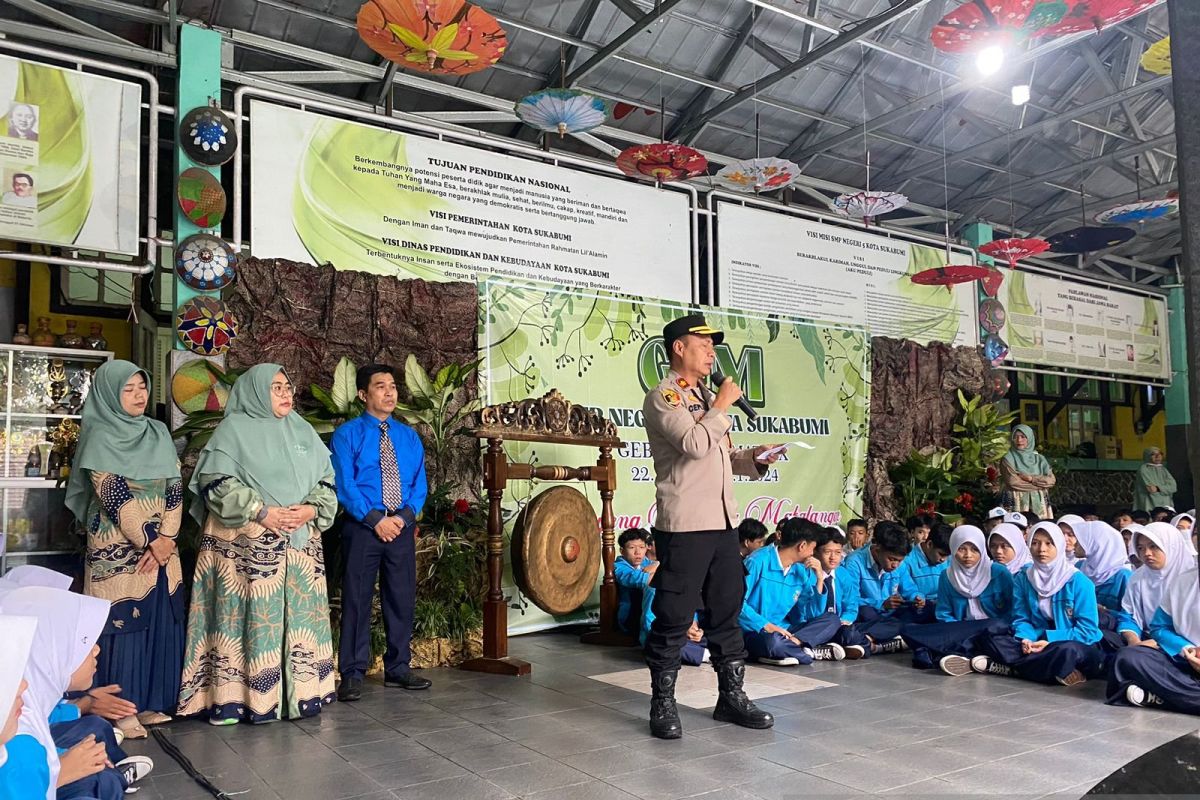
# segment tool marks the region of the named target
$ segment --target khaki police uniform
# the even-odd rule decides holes
[[[757,480],[767,469],[756,462],[751,449],[734,449],[729,433],[733,422],[727,413],[711,407],[716,395],[705,386],[691,384],[673,371],[646,395],[643,406],[644,423],[655,466],[657,506],[654,533],[659,566],[651,583],[655,590],[653,604],[654,620],[645,642],[646,659],[652,670],[679,669],[679,653],[695,613],[701,611],[701,625],[705,630],[714,668],[726,661],[746,658],[738,617],[744,597],[744,572],[735,529],[740,517],[733,493],[734,473]]]

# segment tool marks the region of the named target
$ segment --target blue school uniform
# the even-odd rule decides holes
[[[799,609],[800,623],[789,626],[789,631],[809,647],[831,643],[835,643],[844,646],[863,646],[864,655],[869,654],[869,641],[853,621],[859,612],[852,593],[843,589],[839,569],[826,574],[823,584],[816,584],[807,604]]]
[[[647,586],[643,591],[641,614],[641,624],[639,636],[640,643],[644,647],[648,635],[655,616],[653,610],[653,601],[656,591],[653,586]],[[707,639],[702,637],[699,642],[694,642],[689,639],[685,640],[680,652],[680,660],[683,665],[698,666],[702,664],[704,653],[707,648]]]
[[[816,589],[815,574],[800,562],[795,563],[785,572],[782,567],[776,545],[767,545],[746,558],[746,590],[742,610],[739,616],[739,623],[745,632],[754,633],[761,632],[766,625],[773,624],[786,628],[802,621],[802,609],[808,606]]]
[[[983,635],[1007,634],[1013,611],[1012,576],[1004,565],[992,563],[989,584],[977,600],[988,619],[978,620],[971,618],[969,599],[955,590],[946,571],[939,576],[938,597],[935,609],[936,623],[906,626],[902,634],[913,654],[913,667],[928,669],[936,667],[941,658],[948,655],[973,656],[977,651],[976,640]]]
[[[1196,646],[1196,643],[1191,642],[1177,632],[1174,621],[1171,616],[1160,607],[1156,612],[1149,625],[1150,636],[1158,644],[1160,649],[1174,659],[1179,659],[1184,665],[1182,650],[1187,647]]]
[[[1132,572],[1128,569],[1122,569],[1104,583],[1096,585],[1096,599],[1098,604],[1116,615],[1120,610],[1123,598]]]
[[[1126,704],[1125,691],[1128,686],[1135,685],[1159,697],[1164,708],[1200,716],[1200,677],[1181,655],[1182,649],[1196,644],[1179,634],[1170,615],[1159,607],[1149,625],[1150,636],[1158,643],[1159,648],[1137,646],[1121,648],[1113,661],[1108,684],[1106,703],[1111,704]]]
[[[981,594],[978,599],[980,605],[989,619],[1011,622],[1013,614],[1013,579],[1006,566],[994,562],[991,566],[991,578],[988,586]],[[938,585],[936,617],[939,622],[957,622],[970,620],[969,600],[954,588],[947,573],[943,572],[940,576]]]
[[[639,628],[639,620],[631,617],[632,613],[643,606],[643,594],[653,576],[645,571],[646,567],[656,562],[644,558],[640,567],[635,567],[621,555],[614,560],[614,579],[618,587],[618,625],[622,630],[633,631]]]
[[[939,589],[939,580],[949,565],[948,559],[936,565],[932,564],[920,546],[914,546],[896,570],[900,584],[900,593],[905,600],[911,602],[920,598],[932,603],[937,601]]]
[[[868,546],[854,552],[845,560],[840,568],[847,592],[854,595],[853,602],[857,612],[862,607],[868,607],[879,611],[883,611],[883,602],[889,597],[897,593],[899,586],[899,569],[889,572],[884,572],[879,569],[871,554],[871,548]]]
[[[27,734],[18,734],[5,745],[7,759],[0,769],[0,800],[20,800],[45,798],[49,787],[50,774],[46,750],[34,737]]]
[[[824,584],[815,587],[807,607],[802,613],[803,620],[807,622],[824,614],[831,612],[847,623],[853,623],[858,613],[857,597],[851,587],[847,588],[841,567],[827,574]],[[832,589],[833,599],[829,597]]]

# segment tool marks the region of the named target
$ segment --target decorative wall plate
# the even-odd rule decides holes
[[[202,228],[211,229],[219,227],[227,207],[226,193],[217,178],[204,168],[191,166],[180,174],[177,186],[177,198],[182,211],[192,223]]]
[[[238,143],[237,136],[232,122],[226,114],[215,106],[205,106],[189,111],[180,123],[179,132],[180,145],[189,158],[196,163],[208,166],[219,166],[229,161],[235,153]]]
[[[983,346],[984,350],[984,355],[993,366],[999,366],[1003,361],[1009,352],[1009,347],[1005,341],[995,334],[990,334],[985,338]]]
[[[981,327],[990,334],[998,334],[1003,327],[1006,320],[1006,310],[1000,300],[990,298],[982,301],[979,306],[979,322]]]
[[[188,286],[203,291],[217,290],[232,283],[236,278],[236,255],[228,244],[216,236],[206,233],[198,233],[184,239],[176,249],[175,264],[176,273]]]
[[[180,368],[172,377],[171,388],[172,400],[184,413],[193,413],[199,411],[222,411],[228,399],[229,388],[217,378],[209,368],[206,360],[201,359],[189,363]]]
[[[179,306],[176,317],[176,326],[178,339],[191,351],[204,355],[220,354],[226,351],[238,334],[238,322],[235,315],[229,311],[223,302],[217,298],[208,296],[198,296]]]

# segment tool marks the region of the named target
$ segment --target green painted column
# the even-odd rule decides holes
[[[981,246],[993,240],[993,227],[988,223],[980,221],[970,224],[962,230],[961,237],[968,246],[977,249]],[[994,259],[979,253],[978,258],[979,264],[994,265]],[[987,297],[982,288],[982,283],[976,283],[978,299],[980,302]],[[978,341],[982,342],[984,335],[977,325],[976,334]]]
[[[176,127],[188,112],[195,108],[208,105],[212,100],[221,101],[221,61],[222,37],[218,31],[187,24],[181,26],[178,50],[178,75],[176,97]],[[191,222],[183,213],[176,200],[176,179],[165,189],[170,192],[175,211],[174,238],[176,245],[187,237],[203,230]],[[207,167],[195,164],[183,151],[179,144],[176,130],[176,170],[173,179],[190,167],[199,166],[220,179],[221,167]],[[200,294],[219,295],[219,292],[201,292],[187,285],[176,276],[174,283],[176,308],[184,302]],[[175,348],[183,349],[182,345],[176,337]]]
[[[1187,425],[1191,424],[1189,381],[1187,358],[1187,325],[1183,285],[1168,286],[1169,292],[1167,299],[1172,381],[1171,387],[1165,393],[1166,424],[1170,426],[1177,425]]]

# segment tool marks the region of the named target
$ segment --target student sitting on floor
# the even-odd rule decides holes
[[[1140,565],[1129,579],[1118,615],[1117,631],[1128,646],[1157,647],[1148,631],[1161,600],[1165,585],[1174,575],[1196,565],[1185,544],[1185,535],[1166,523],[1151,523],[1146,526],[1132,524],[1126,527],[1131,530],[1133,546],[1139,554]]]
[[[1166,506],[1159,506],[1154,508],[1150,511],[1151,521],[1156,522],[1168,522],[1175,514],[1174,509]]]
[[[1132,511],[1128,509],[1123,509],[1113,513],[1111,523],[1113,527],[1119,531],[1123,531],[1129,525],[1134,523],[1132,516]]]
[[[805,518],[794,517],[787,520],[778,534],[776,544],[764,547],[746,559],[746,588],[744,604],[739,618],[749,655],[764,663],[782,666],[808,664],[815,660],[841,660],[846,656],[843,647],[835,644],[814,644],[803,639],[799,633],[804,624],[804,610],[810,606],[812,596],[825,577],[824,571],[813,555],[821,527]]]
[[[1095,584],[1100,626],[1103,631],[1115,632],[1117,628],[1117,618],[1131,573],[1126,547],[1122,535],[1104,521],[1086,521],[1074,525],[1076,540],[1075,555],[1083,559],[1076,567]]]
[[[1017,576],[1014,585],[1013,634],[981,635],[976,644],[985,655],[973,657],[971,664],[973,670],[982,674],[1011,675],[1039,682],[1074,686],[1101,674],[1104,656],[1098,645],[1102,637],[1098,624],[1094,584],[1071,564],[1065,556],[1065,538],[1060,528],[1052,522],[1040,522],[1031,529],[1030,547],[1034,565]]]
[[[915,547],[925,541],[928,537],[932,529],[937,522],[933,516],[922,514],[917,514],[907,519],[906,523],[906,527],[911,545]]]
[[[761,521],[751,518],[747,518],[742,520],[738,527],[739,544],[741,556],[744,559],[765,545],[768,532],[766,527]]]
[[[1149,512],[1145,510],[1134,509],[1131,514],[1134,523],[1142,525],[1149,524],[1152,520]]]
[[[696,666],[710,662],[710,653],[707,647],[707,641],[703,630],[699,625],[698,613],[686,634],[687,638],[680,652],[681,663],[685,665]],[[653,601],[656,589],[652,586],[647,586],[643,591],[641,615],[641,627],[639,640],[643,648],[654,617],[653,608]]]
[[[1195,517],[1193,512],[1187,512],[1176,515],[1169,523],[1183,533],[1190,552],[1193,556],[1197,554],[1198,531],[1195,525]]]
[[[1058,524],[1064,535],[1066,550],[1066,556],[1069,562],[1076,566],[1080,566],[1077,562],[1085,556],[1077,548],[1078,543],[1077,532],[1086,522],[1081,516],[1073,514],[1066,514],[1059,518]]]
[[[845,555],[851,553],[863,548],[869,543],[870,537],[868,526],[865,520],[856,518],[851,520],[847,523],[846,534],[846,541],[844,549]]]
[[[920,623],[932,622],[935,618],[934,611],[939,589],[939,579],[948,566],[947,560],[950,554],[950,539],[953,529],[945,523],[935,523],[929,535],[922,541],[914,546],[897,570],[900,582],[900,592],[905,601],[913,604],[913,622]]]
[[[1033,560],[1023,534],[1017,526],[1007,523],[1002,523],[994,528],[988,538],[988,550],[992,560],[1005,566],[1013,577],[1029,567]]]
[[[1012,591],[1012,576],[1004,565],[993,562],[987,554],[982,531],[974,526],[964,525],[954,529],[948,545],[952,553],[946,570],[939,576],[938,599],[936,606],[937,623],[906,626],[903,636],[913,651],[913,663],[916,668],[931,668],[936,665],[947,675],[960,676],[971,672],[970,658],[976,655],[974,641],[982,633],[1003,633],[1009,630],[1013,608]]]
[[[1004,508],[999,506],[989,510],[982,527],[985,536],[989,535],[999,524],[1003,523],[1006,513]]]
[[[837,570],[843,561],[846,538],[837,527],[825,527],[817,536],[815,556],[824,574],[824,580],[817,585],[807,609],[802,609],[803,625],[794,633],[800,640],[812,644],[834,643],[841,646],[847,659],[858,659],[868,656],[870,642],[853,623],[858,611],[852,594],[841,582],[841,573]]]
[[[630,528],[621,533],[618,539],[621,554],[614,562],[614,579],[618,587],[618,625],[622,631],[633,634],[639,632],[641,625],[638,615],[643,605],[643,594],[657,568],[657,564],[646,557],[648,543],[650,536],[648,532],[639,528]]]
[[[1121,650],[1114,659],[1107,687],[1107,704],[1129,703],[1136,706],[1157,707],[1200,716],[1200,578],[1193,563],[1186,568],[1174,574],[1165,582],[1159,606],[1150,624],[1150,634],[1158,647],[1128,647]]]
[[[850,603],[855,610],[854,619],[858,628],[871,642],[870,651],[874,654],[898,653],[904,650],[905,645],[900,635],[903,625],[912,620],[913,613],[901,595],[898,568],[910,551],[909,537],[905,528],[892,521],[880,521],[876,526],[869,546],[855,552],[845,559],[840,574],[839,586],[844,585],[847,593],[854,593]]]

